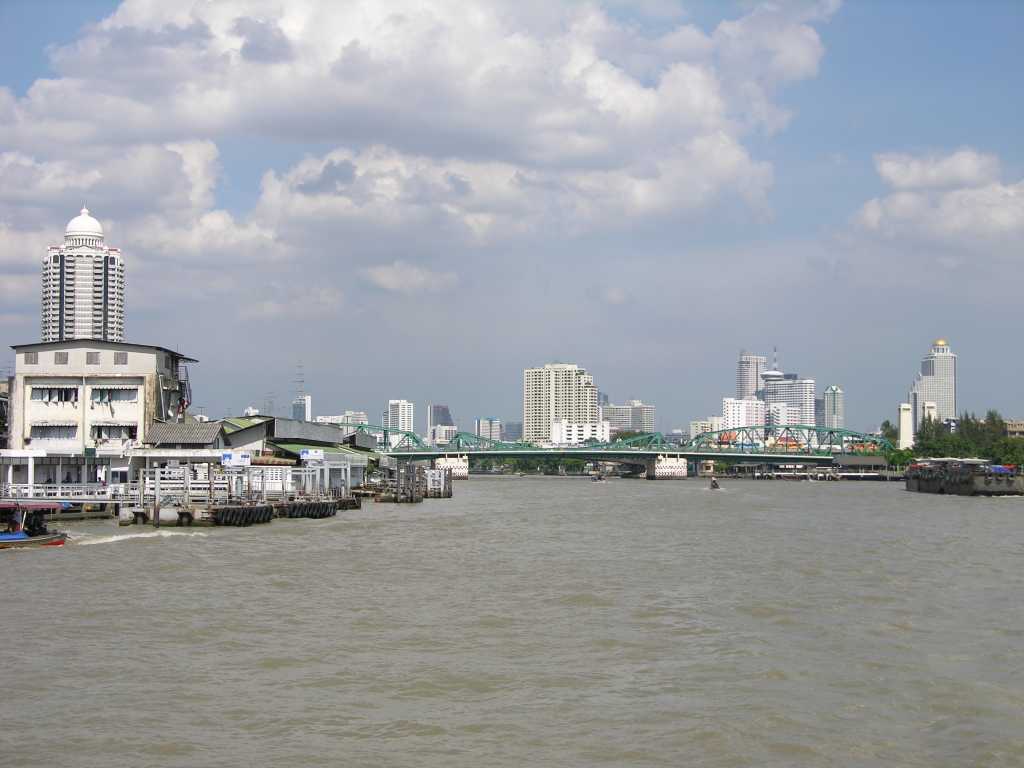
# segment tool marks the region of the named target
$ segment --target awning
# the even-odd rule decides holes
[[[66,427],[75,427],[79,425],[79,422],[75,421],[35,421],[30,424],[34,427],[39,426]]]
[[[90,386],[93,391],[102,389],[119,390],[134,390],[139,388],[143,384],[137,383],[133,384],[90,384]]]
[[[128,427],[139,426],[138,422],[127,420],[97,420],[91,422],[91,426],[119,426]]]

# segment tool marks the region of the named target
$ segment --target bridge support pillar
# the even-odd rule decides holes
[[[452,479],[467,479],[469,476],[469,457],[465,454],[458,454],[439,457],[433,461],[434,468],[439,469],[451,469],[452,473]]]
[[[682,479],[687,478],[687,460],[685,456],[670,454],[662,454],[647,462],[647,480]]]

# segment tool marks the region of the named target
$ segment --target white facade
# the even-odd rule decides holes
[[[124,298],[125,280],[124,265],[120,250],[105,245],[103,227],[84,207],[78,215],[69,221],[62,245],[49,247],[42,265],[41,334],[44,342],[91,338],[119,342],[124,339]]]
[[[627,431],[632,431],[649,433],[654,431],[655,415],[655,406],[646,404],[639,400],[630,400],[624,405],[605,405],[599,407],[599,419],[609,422],[612,434]]]
[[[742,400],[754,398],[762,386],[761,375],[767,368],[767,358],[764,356],[748,354],[741,351],[737,366],[735,399]]]
[[[553,445],[560,446],[581,444],[589,441],[608,442],[610,438],[610,429],[607,421],[583,423],[575,423],[560,419],[552,423],[550,433],[549,442]]]
[[[939,411],[937,403],[930,401],[925,401],[922,405],[922,420],[939,421]]]
[[[822,397],[823,407],[823,422],[819,425],[831,429],[842,429],[845,425],[845,396],[843,390],[837,385],[831,385],[825,389]]]
[[[911,403],[902,403],[899,405],[898,420],[898,448],[902,450],[913,448],[914,442],[913,409]]]
[[[484,418],[474,420],[474,432],[477,436],[492,440],[501,441],[501,432],[502,424],[500,419],[494,418]]]
[[[147,425],[156,420],[176,420],[187,407],[190,395],[183,363],[194,361],[178,353],[158,347],[91,340],[77,340],[16,346],[15,373],[10,405],[10,448],[15,449],[29,448],[64,454],[82,454],[86,448],[96,449],[98,454],[121,455],[123,450],[144,441]]]
[[[408,400],[399,399],[397,400],[389,400],[387,409],[384,413],[386,420],[382,425],[390,430],[398,430],[408,432],[414,432],[414,404]]]
[[[928,355],[923,358],[920,369],[910,390],[909,398],[913,411],[915,432],[925,415],[924,405],[927,401],[936,405],[935,420],[940,421],[957,418],[956,380],[956,370],[957,356],[951,351],[946,339],[938,339],[934,343]]]
[[[559,420],[574,424],[596,424],[598,420],[597,391],[591,375],[574,364],[563,364],[557,363],[524,370],[523,439],[530,442],[546,442],[550,439],[554,422]]]
[[[791,416],[789,407],[784,403],[773,403],[769,405],[766,403],[766,424],[773,426],[783,426],[800,424],[798,413]]]
[[[369,424],[369,418],[367,412],[347,410],[342,413],[337,415],[318,416],[314,418],[316,423],[336,424],[351,424],[355,425],[362,424]]]
[[[749,398],[747,399],[723,398],[722,409],[722,419],[723,429],[730,430],[766,424],[766,407],[763,401]]]
[[[816,383],[814,379],[805,378],[801,379],[794,374],[784,374],[778,371],[766,371],[762,373],[763,397],[770,415],[772,405],[783,404],[787,407],[787,424],[793,425],[797,424],[811,426],[815,425],[815,395]]]

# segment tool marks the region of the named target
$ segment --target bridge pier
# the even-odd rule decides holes
[[[452,479],[468,479],[469,475],[469,458],[467,454],[453,454],[439,457],[433,460],[433,468],[438,469],[451,469],[452,475]]]
[[[688,469],[686,456],[679,454],[659,454],[646,462],[646,476],[648,480],[683,479],[687,477]]]

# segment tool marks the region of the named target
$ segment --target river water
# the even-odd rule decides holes
[[[663,482],[496,477],[456,483],[456,498],[415,505],[373,505],[323,521],[283,520],[249,529],[128,529],[101,522],[68,525],[74,541],[60,550],[0,552],[0,572],[7,594],[0,629],[0,766],[152,766],[1024,766],[1024,499],[987,500],[910,494],[895,484],[734,481],[711,493],[702,481]]]

